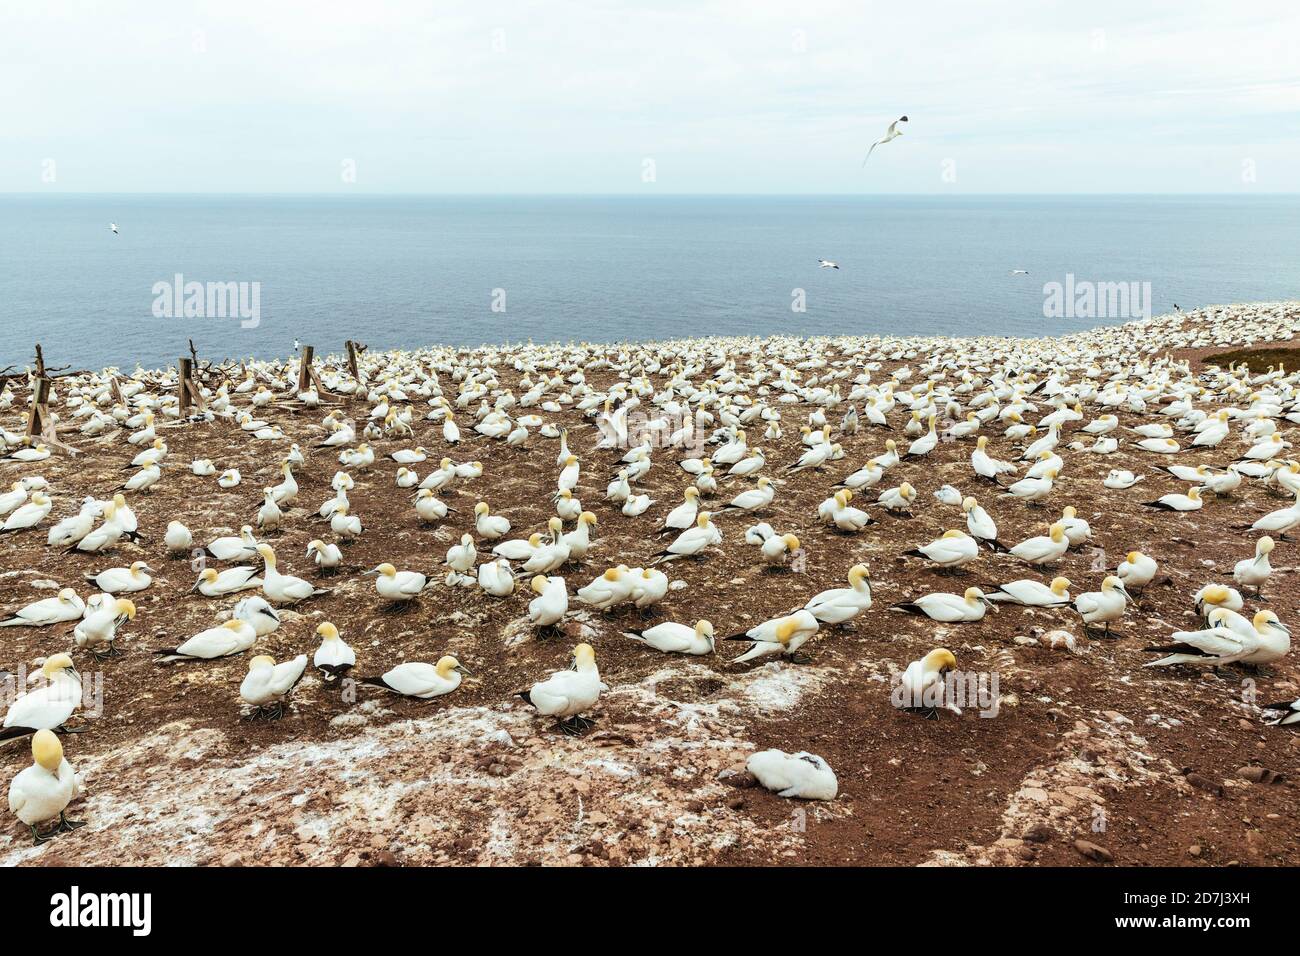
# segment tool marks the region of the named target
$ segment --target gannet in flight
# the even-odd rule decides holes
[[[904,115],[890,124],[884,136],[872,144],[867,154],[864,158],[862,166],[864,167],[871,154],[877,146],[889,142],[902,135],[902,131],[898,129],[898,124],[908,122],[908,117]]]

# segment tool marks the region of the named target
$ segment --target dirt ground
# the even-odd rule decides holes
[[[474,674],[453,694],[426,703],[360,687],[352,702],[309,672],[280,721],[242,721],[237,693],[249,656],[159,666],[151,653],[214,624],[238,601],[188,594],[196,576],[187,560],[167,557],[161,543],[168,520],[182,520],[202,543],[251,522],[289,444],[252,441],[232,423],[167,425],[168,469],[153,492],[129,496],[145,539],[105,555],[63,554],[45,546],[45,529],[89,495],[112,496],[130,459],[122,435],[96,440],[60,432],[85,454],[30,466],[0,465],[2,483],[39,473],[51,482],[56,511],[40,529],[0,540],[0,607],[10,611],[54,593],[49,582],[91,593],[82,575],[146,559],[159,572],[117,640],[123,655],[101,662],[73,653],[84,678],[102,672],[103,710],[63,743],[87,790],[71,811],[89,825],[37,848],[13,817],[0,833],[0,863],[9,864],[713,864],[1300,865],[1295,813],[1300,734],[1265,726],[1254,703],[1300,697],[1300,673],[1293,656],[1265,672],[1143,668],[1145,645],[1199,625],[1191,595],[1251,553],[1256,535],[1231,528],[1283,503],[1254,482],[1190,515],[1151,511],[1140,504],[1185,486],[1127,440],[1115,455],[1066,454],[1066,470],[1043,508],[1001,499],[969,469],[973,440],[944,441],[928,457],[892,468],[880,488],[908,480],[920,492],[914,518],[899,518],[860,498],[877,523],[851,536],[816,521],[816,506],[892,436],[904,446],[901,408],[885,428],[839,437],[847,456],[813,473],[782,474],[801,452],[798,427],[809,407],[783,406],[785,437],[762,443],[779,490],[765,513],[717,516],[725,546],[664,568],[677,588],[649,613],[587,610],[571,595],[611,564],[644,565],[663,544],[647,534],[680,499],[687,480],[670,449],[659,450],[641,488],[657,501],[646,516],[628,519],[603,499],[618,454],[593,450],[600,433],[574,408],[542,417],[564,426],[583,467],[576,495],[600,521],[586,562],[566,570],[571,610],[564,637],[541,639],[527,625],[527,587],[504,599],[443,583],[442,556],[473,523],[473,504],[482,498],[512,522],[511,538],[546,529],[559,443],[532,433],[524,450],[479,436],[462,417],[462,443],[451,450],[417,404],[416,439],[375,441],[376,466],[354,474],[353,511],[367,526],[335,574],[319,575],[303,551],[313,537],[332,537],[315,515],[338,465],[330,450],[311,450],[295,510],[269,535],[283,568],[333,590],[285,612],[283,625],[254,648],[279,660],[316,649],[315,625],[331,619],[358,653],[358,677],[451,652]],[[729,664],[745,644],[721,643],[713,658],[667,657],[621,636],[624,629],[708,617],[726,635],[801,605],[860,561],[871,565],[875,606],[845,628],[824,628],[810,647],[811,663]],[[1133,548],[1156,557],[1162,572],[1110,638],[1085,638],[1075,612],[1003,606],[976,624],[944,625],[888,609],[921,594],[1063,573],[1076,593],[1092,589]],[[1009,543],[1040,533],[1070,503],[1092,524],[1093,538],[1044,575],[1006,554],[986,553],[961,572],[938,572],[900,554],[965,523],[960,511],[932,496],[946,482],[981,499]],[[890,680],[910,662],[938,645],[952,649],[962,670],[998,674],[997,716],[942,713],[932,721],[890,705]],[[512,694],[566,664],[577,639],[592,642],[606,684],[589,735],[570,740]],[[782,800],[739,773],[752,750],[769,747],[820,754],[838,774],[840,796],[831,803]],[[442,455],[483,462],[484,475],[439,495],[458,511],[436,525],[422,525],[386,454],[421,443],[430,450],[422,478]],[[759,519],[799,536],[807,555],[802,572],[765,570],[742,534]],[[436,580],[414,608],[387,610],[362,572],[385,560]],[[72,644],[70,627],[0,630],[5,668],[14,672]],[[1280,542],[1263,604],[1293,622],[1300,599],[1300,544]],[[308,450],[320,440],[322,414],[284,398],[262,413]],[[242,470],[243,483],[228,492],[188,470],[196,456]],[[31,763],[26,740],[0,749],[5,779]],[[1126,493],[1101,487],[1112,467],[1149,476]],[[1038,635],[1061,628],[1078,637],[1076,652],[1041,646]],[[0,422],[20,432],[28,392],[17,382],[16,401]],[[989,426],[990,454],[1014,461],[1020,450]],[[1252,783],[1238,772],[1255,765],[1283,775],[1279,783]],[[352,419],[365,420],[368,402],[329,395]],[[1178,458],[1221,465],[1227,446]],[[724,480],[715,506],[749,484]],[[600,389],[613,379],[598,369],[587,380]]]

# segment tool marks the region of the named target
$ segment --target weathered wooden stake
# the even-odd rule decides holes
[[[356,343],[349,339],[346,343],[348,358],[349,369],[354,379],[359,383],[361,379],[359,370]]]
[[[27,437],[42,436],[45,431],[45,423],[49,417],[48,402],[50,380],[42,375],[37,379],[32,393],[31,404],[26,432]],[[43,372],[43,363],[39,364]]]

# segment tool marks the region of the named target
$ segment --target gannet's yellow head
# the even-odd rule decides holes
[[[533,577],[530,585],[532,590],[536,593],[541,594],[549,582],[547,576],[539,574]]]
[[[1077,509],[1073,506],[1066,506],[1063,510],[1062,517],[1067,520],[1074,519],[1077,515]]]
[[[957,668],[957,660],[951,651],[945,648],[938,648],[928,653],[923,659],[923,669],[927,672],[935,672],[944,673]]]
[[[963,498],[962,504],[962,508],[964,512],[968,513],[974,509],[978,504],[977,500],[972,496],[967,496]]]
[[[73,669],[73,662],[70,656],[66,653],[57,653],[48,657],[42,666],[42,672],[47,680],[51,679],[56,675],[67,669]]]
[[[397,572],[395,566],[390,563],[382,563],[375,568],[375,572],[382,576],[390,578],[395,576]]]
[[[568,489],[561,489],[558,493],[558,497],[566,501],[570,500],[572,497],[572,492]]]
[[[73,602],[79,597],[73,588],[64,588],[58,592],[58,599],[65,603]]]
[[[233,618],[223,623],[221,627],[231,631],[237,631],[242,630],[248,626],[245,622],[237,618]]]
[[[946,531],[941,535],[941,539],[950,539],[964,537],[964,533],[955,529],[951,529]]]
[[[593,647],[586,643],[581,643],[575,647],[573,654],[574,663],[578,666],[590,665],[595,663],[595,655]]]
[[[317,626],[316,630],[316,634],[320,636],[326,641],[337,640],[339,636],[338,628],[332,623],[327,621]]]
[[[595,514],[589,511],[583,511],[579,518],[579,523],[593,526],[597,524],[597,518]]]
[[[695,626],[695,633],[700,636],[712,641],[714,636],[714,631],[712,623],[706,619],[700,619]]]
[[[1275,541],[1269,536],[1265,535],[1258,540],[1256,548],[1257,553],[1261,556],[1269,554],[1275,547]]]
[[[899,494],[906,499],[910,499],[916,496],[915,488],[907,482],[903,482],[899,487]]]
[[[452,460],[448,457],[443,457],[440,462],[440,468],[444,470],[451,468],[453,464]]]
[[[1135,564],[1144,556],[1142,552],[1137,550],[1135,550],[1127,553],[1125,560],[1127,564]]]
[[[116,509],[121,509],[126,507],[126,500],[123,494],[119,492],[120,493],[114,494],[113,503]]]
[[[1259,610],[1253,617],[1252,621],[1255,628],[1259,630],[1268,625],[1273,625],[1280,626],[1280,621],[1276,613],[1270,610]]]
[[[788,550],[792,552],[798,550],[800,547],[800,542],[797,536],[791,533],[790,533],[783,536],[783,540]]]
[[[200,573],[196,587],[201,583],[214,583],[218,578],[218,572],[212,568],[206,568]]]
[[[973,603],[984,599],[985,595],[979,587],[970,587],[965,590],[963,595],[964,599],[967,603]]]
[[[571,454],[566,457],[565,462],[565,466],[571,466],[577,464],[579,460],[576,455]]]
[[[259,655],[252,658],[249,662],[249,670],[250,672],[256,669],[266,667],[272,667],[276,664],[274,658],[268,655]]]
[[[710,514],[707,512],[701,512],[697,517],[697,527],[704,528],[708,526],[710,522]]]
[[[777,624],[775,630],[775,635],[778,641],[783,644],[788,643],[798,626],[798,622],[793,614],[780,620]]]
[[[870,572],[868,566],[864,564],[857,564],[852,567],[848,573],[848,579],[851,585],[856,586],[870,577]]]
[[[1072,583],[1066,578],[1062,576],[1056,576],[1050,584],[1050,588],[1055,595],[1059,596],[1063,596],[1068,590]]]
[[[606,570],[603,574],[604,581],[605,580],[612,583],[618,581],[622,574],[620,567],[613,567]]]
[[[35,763],[51,773],[56,774],[63,761],[63,751],[60,741],[54,732],[48,729],[40,729],[33,735],[32,744],[32,752]]]
[[[465,673],[458,660],[453,656],[448,655],[440,658],[436,665],[436,671],[439,677],[445,680],[450,679],[450,676],[453,671],[458,671]]]
[[[563,521],[557,516],[552,516],[548,521],[548,530],[554,535],[559,534],[563,529]]]
[[[698,499],[699,495],[699,491],[697,487],[693,486],[688,486],[684,491],[684,499],[688,502]]]
[[[761,488],[765,488],[771,485],[771,480],[765,476],[761,476],[757,482],[757,486]]]
[[[1123,590],[1123,584],[1120,578],[1114,575],[1109,575],[1102,581],[1102,589],[1105,593],[1117,588]]]
[[[1056,522],[1051,525],[1049,529],[1049,535],[1052,541],[1059,544],[1065,536],[1065,526],[1060,522]]]
[[[126,616],[128,620],[134,620],[136,613],[136,608],[133,602],[128,599],[123,598],[115,600],[115,608],[118,616]]]
[[[263,559],[267,566],[274,567],[276,563],[276,557],[274,552],[270,545],[262,543],[257,545],[255,550]]]
[[[1201,603],[1218,606],[1231,599],[1231,593],[1226,586],[1218,585],[1209,585],[1202,591],[1201,598]]]
[[[887,439],[886,444],[887,452],[892,452],[896,450],[897,446],[895,440],[891,439]]]
[[[475,516],[483,516],[488,515],[490,511],[489,506],[486,502],[479,501],[475,506],[474,510]]]
[[[982,435],[977,438],[977,449],[983,450],[987,445],[988,441],[988,437]]]

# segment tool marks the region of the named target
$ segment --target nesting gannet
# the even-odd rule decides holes
[[[1115,469],[1110,471],[1103,483],[1106,488],[1114,490],[1123,490],[1131,487],[1140,481],[1144,480],[1143,476],[1136,476],[1132,471]]]
[[[1144,651],[1151,653],[1162,653],[1168,656],[1146,663],[1145,667],[1168,666],[1180,664],[1195,664],[1215,667],[1239,661],[1257,649],[1259,641],[1254,634],[1245,634],[1222,623],[1230,612],[1222,608],[1217,608],[1208,615],[1209,627],[1196,631],[1176,631],[1171,636],[1171,644],[1144,647]]]
[[[458,545],[454,545],[447,550],[444,564],[454,572],[464,574],[473,568],[477,559],[477,552],[473,537],[468,534],[463,534]]]
[[[495,540],[504,536],[511,528],[510,521],[502,516],[491,514],[489,506],[486,502],[480,501],[476,504],[474,511],[476,516],[475,527],[478,534],[487,540]]]
[[[914,614],[922,614],[934,620],[945,623],[978,621],[983,618],[987,607],[993,607],[981,589],[974,587],[966,589],[962,595],[940,592],[926,594],[914,601],[894,604],[890,608]]]
[[[315,630],[322,640],[313,657],[313,665],[324,673],[326,682],[332,682],[346,675],[355,664],[355,652],[341,639],[337,627],[332,623],[327,621],[321,623]]]
[[[871,607],[872,597],[870,586],[870,573],[866,564],[853,565],[848,574],[849,587],[824,590],[808,601],[805,607],[821,624],[843,625]]]
[[[1065,531],[1065,525],[1059,521],[1050,525],[1048,535],[1029,538],[1010,548],[1009,553],[1031,564],[1047,564],[1055,561],[1065,554],[1069,546],[1069,541]]]
[[[882,491],[877,500],[884,507],[891,512],[911,514],[911,508],[917,496],[915,489],[909,482],[904,481],[899,486]]]
[[[1066,577],[1058,576],[1051,581],[1049,586],[1033,579],[1021,579],[1007,583],[986,594],[988,600],[996,602],[1009,602],[1032,607],[1059,607],[1068,606],[1071,602],[1069,589],[1071,583]]]
[[[254,706],[254,710],[248,715],[248,719],[278,719],[283,716],[283,702],[302,677],[308,663],[306,654],[301,654],[292,659],[278,664],[270,655],[257,655],[249,661],[249,669],[239,688],[239,696],[245,702]]]
[[[666,622],[641,631],[624,631],[626,636],[666,653],[679,653],[691,655],[701,655],[714,653],[714,633],[712,625],[709,621],[701,619],[693,628],[673,622]]]
[[[1014,497],[1030,503],[1037,503],[1051,493],[1058,474],[1056,468],[1048,468],[1040,478],[1023,478],[1006,487],[1006,493],[998,496],[1003,498]]]
[[[0,534],[13,533],[33,528],[48,516],[53,506],[52,500],[41,491],[37,491],[32,494],[30,501],[13,510],[0,526]]]
[[[1245,587],[1254,587],[1257,598],[1262,596],[1262,586],[1267,580],[1272,570],[1269,557],[1275,546],[1273,539],[1266,535],[1260,538],[1256,544],[1254,557],[1241,560],[1234,565],[1233,575],[1238,584]]]
[[[992,518],[973,496],[966,496],[960,504],[967,517],[967,528],[969,533],[977,542],[987,545],[992,551],[1006,551],[1005,547],[998,540],[998,529]]]
[[[945,648],[937,648],[921,658],[910,663],[901,676],[895,700],[903,709],[924,711],[927,716],[936,716],[938,709],[947,709],[960,716],[962,712],[948,693],[947,674],[957,669],[957,662],[952,652]]]
[[[629,598],[635,585],[635,581],[628,568],[621,565],[607,570],[588,584],[576,592],[576,596],[584,603],[589,604],[599,609],[607,609],[621,603]]]
[[[1203,489],[1201,486],[1193,486],[1186,494],[1172,493],[1164,495],[1155,501],[1143,503],[1145,507],[1170,511],[1183,512],[1193,511],[1201,509],[1203,505],[1203,501],[1200,496]]]
[[[218,572],[215,568],[204,568],[190,592],[197,591],[209,597],[218,597],[244,590],[254,589],[262,586],[262,579],[257,576],[256,569],[250,566],[238,566]]]
[[[1154,560],[1140,551],[1135,550],[1127,553],[1124,560],[1117,565],[1116,575],[1123,584],[1126,592],[1131,593],[1136,589],[1139,599],[1145,587],[1154,579],[1158,569],[1158,563]]]
[[[90,533],[100,512],[100,506],[94,498],[87,498],[83,502],[77,514],[66,517],[50,528],[47,537],[47,544],[54,547],[67,547],[79,541]]]
[[[56,730],[62,727],[82,701],[82,688],[80,678],[69,655],[65,653],[57,653],[47,658],[40,670],[47,681],[44,685],[17,698],[9,707],[3,722],[4,731],[0,731],[0,740],[26,735],[40,729]]]
[[[775,749],[753,753],[746,763],[746,768],[764,788],[777,793],[779,797],[818,800],[833,800],[838,792],[838,781],[833,771],[823,758],[804,751],[791,754]]]
[[[775,489],[770,479],[760,476],[757,481],[756,487],[742,492],[734,497],[728,504],[724,505],[722,510],[742,510],[752,512],[761,511],[771,503],[774,497]]]
[[[7,619],[0,622],[0,627],[41,627],[80,619],[85,611],[85,604],[72,588],[64,588],[54,597],[36,601],[20,609]]]
[[[452,656],[442,656],[436,665],[419,662],[404,662],[386,672],[381,677],[363,678],[360,683],[384,688],[404,696],[430,699],[451,693],[461,684],[462,676],[470,673]]]
[[[485,562],[478,567],[477,582],[480,588],[485,592],[496,597],[506,597],[513,593],[515,585],[515,579],[509,564],[506,560],[499,558],[493,561]]]
[[[66,808],[80,790],[75,772],[64,756],[60,741],[52,730],[40,729],[32,736],[33,765],[19,772],[11,782],[8,793],[9,808],[18,819],[30,828],[35,846],[47,841],[61,832],[69,832],[84,825],[84,821],[68,820],[65,814]],[[57,818],[59,822],[50,833],[40,834],[37,825]]]
[[[220,625],[199,632],[177,646],[153,651],[159,662],[188,659],[208,660],[241,653],[252,647],[258,634],[251,623],[241,619],[233,618]]]
[[[1085,631],[1097,624],[1104,624],[1105,634],[1109,636],[1111,622],[1120,619],[1123,615],[1129,597],[1125,584],[1118,576],[1108,575],[1103,581],[1100,591],[1078,594],[1073,605],[1081,616]]]
[[[558,717],[557,728],[570,737],[578,735],[591,726],[592,720],[581,715],[597,703],[601,691],[609,689],[601,682],[593,648],[584,642],[575,647],[571,667],[554,673],[547,679],[534,684],[529,690],[516,694],[535,708],[540,715]]]
[[[398,571],[391,563],[383,563],[363,574],[376,577],[376,589],[380,597],[393,602],[406,602],[418,596],[429,583],[425,574],[413,571]]]
[[[152,582],[152,570],[145,561],[136,561],[129,567],[120,567],[110,568],[97,574],[89,574],[84,575],[86,581],[96,586],[99,590],[109,594],[128,593],[140,591],[149,587]]]
[[[270,601],[281,604],[293,604],[316,595],[328,594],[330,590],[315,588],[309,581],[290,575],[285,575],[278,570],[276,556],[272,548],[266,544],[259,544],[257,550],[264,562],[263,580],[261,586],[263,592]]]
[[[975,559],[979,553],[978,544],[973,538],[961,531],[953,529],[944,532],[941,537],[921,547],[902,552],[907,556],[925,558],[940,567],[949,568],[959,567]]]
[[[741,663],[771,654],[782,654],[795,663],[805,663],[809,658],[799,653],[800,648],[817,633],[820,625],[817,618],[808,609],[800,609],[792,614],[768,620],[744,632],[728,636],[723,640],[734,641],[748,640],[754,642],[750,649],[731,662]]]
[[[768,565],[781,567],[785,566],[787,559],[801,548],[801,543],[796,535],[788,533],[784,535],[773,534],[761,543],[760,549],[763,559]]]

